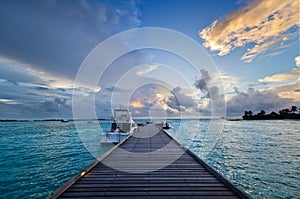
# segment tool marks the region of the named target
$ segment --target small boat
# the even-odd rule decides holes
[[[61,122],[65,123],[70,121],[67,119],[61,119]]]
[[[114,117],[112,125],[111,123],[111,127],[110,131],[104,132],[101,137],[101,144],[109,143],[116,144],[122,141],[123,140],[134,131],[137,127],[137,126],[132,119],[130,113],[128,109],[114,109]]]
[[[170,129],[171,128],[165,119],[165,121],[157,120],[153,120],[155,121],[147,122],[145,123],[148,124],[155,124],[158,128],[163,129]]]
[[[230,121],[242,121],[244,119],[236,118],[228,118],[225,120]]]
[[[170,129],[171,128],[167,122],[164,122],[162,128],[163,129]]]

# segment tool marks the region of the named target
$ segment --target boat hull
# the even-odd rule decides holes
[[[105,132],[100,138],[101,145],[102,144],[116,144],[120,142],[126,138],[129,134],[130,133],[126,133],[120,132],[122,133],[114,132]]]

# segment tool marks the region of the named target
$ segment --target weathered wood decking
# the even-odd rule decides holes
[[[48,198],[99,198],[103,197],[108,198],[207,198],[221,198],[225,199],[238,198],[252,198],[243,191],[236,187],[229,181],[191,152],[182,147],[169,135],[154,125],[148,125],[135,132],[134,134],[115,147],[105,155],[93,163],[80,174],[76,176],[50,196]]]

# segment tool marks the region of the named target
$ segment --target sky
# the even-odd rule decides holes
[[[300,108],[300,67],[299,44],[299,0],[233,0],[229,1],[215,0],[206,1],[190,0],[126,0],[119,1],[89,0],[39,1],[3,0],[0,9],[0,119],[29,119],[74,118],[74,110],[79,118],[110,118],[113,108],[124,107],[130,109],[134,117],[147,117],[190,118],[222,116],[227,117],[241,117],[246,109],[258,112],[263,109],[267,112],[276,111],[296,105]],[[104,60],[117,52],[121,52],[108,66]],[[149,41],[153,47],[136,48]],[[139,37],[139,30],[144,28],[148,32]],[[167,50],[155,46],[167,45]],[[169,49],[178,49],[179,54]],[[126,53],[122,54],[122,49],[127,49]],[[91,64],[93,69],[86,70]],[[104,46],[104,50],[97,50]],[[190,60],[199,60],[194,63]]]

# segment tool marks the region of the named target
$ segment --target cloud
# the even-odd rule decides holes
[[[199,105],[196,99],[194,99],[193,92],[189,89],[178,87],[174,88],[171,90],[159,84],[148,84],[141,87],[134,92],[131,96],[129,103],[131,111],[134,117],[148,117],[150,116],[155,117],[155,116],[159,117],[163,116],[172,117],[193,117],[198,114],[199,116]]]
[[[107,91],[112,92],[122,92],[127,90],[120,88],[116,86],[112,86],[112,87],[105,88]]]
[[[35,83],[39,82],[41,78],[38,76],[43,74],[36,72],[38,71],[30,70],[28,65],[20,64],[14,61],[6,59],[0,59],[0,79],[5,80],[8,82],[13,83],[13,81],[15,85],[19,83]]]
[[[233,78],[211,77],[207,71],[205,71],[200,79],[195,81],[195,87],[201,90],[206,95],[201,100],[208,100],[206,105],[200,106],[200,110],[203,115],[211,115],[214,111],[214,116],[225,116],[224,110],[226,110],[228,116],[241,116],[245,110],[252,110],[253,112],[257,112],[263,109],[266,111],[274,111],[291,106],[293,103],[297,102],[297,98],[295,94],[295,90],[299,89],[299,80],[293,83],[288,84],[259,91],[252,88],[249,88],[247,92],[243,92],[239,90],[235,85],[233,88],[234,92],[229,93],[234,97],[226,97],[224,93],[222,93],[220,89],[217,85],[213,85],[213,83],[219,82],[224,80],[235,81]],[[291,79],[291,76],[285,74],[282,76],[277,74],[273,76],[265,79],[263,81],[272,80],[287,80]],[[296,76],[299,77],[298,70],[292,70],[291,73],[294,80]],[[204,79],[209,80],[204,82]]]
[[[100,42],[112,35],[121,31],[136,27],[140,24],[139,16],[140,14],[137,8],[135,1],[68,1],[53,1],[47,0],[42,2],[34,0],[25,2],[17,1],[15,2],[5,1],[1,3],[0,11],[1,15],[0,22],[1,29],[0,34],[0,56],[25,64],[31,65],[32,67],[41,71],[46,71],[71,77],[75,76],[78,68],[83,60],[92,49]]]
[[[283,73],[275,74],[271,76],[268,76],[262,79],[257,80],[263,83],[268,83],[268,85],[273,84],[271,83],[276,83],[278,84],[274,84],[268,88],[267,88],[263,90],[270,91],[276,93],[279,97],[284,98],[293,99],[294,102],[299,103],[300,101],[300,93],[296,91],[300,88],[300,68],[294,68],[288,73]],[[282,83],[282,82],[285,82],[279,86],[278,83]]]
[[[203,76],[199,78],[199,79],[195,81],[194,86],[198,89],[199,89],[206,94],[209,95],[208,82],[212,80],[212,79],[209,74],[207,70],[203,69],[200,70],[200,71],[202,75]]]
[[[33,103],[27,102],[19,104],[11,103],[4,103],[0,100],[0,118],[7,119],[39,119],[62,118],[71,118],[72,116],[71,105],[66,99],[63,99],[55,98],[51,100],[47,100]]]
[[[109,91],[101,88],[112,88],[114,82],[109,79],[105,80],[112,83],[105,84],[101,87],[98,85],[91,85],[86,82],[77,82],[74,88],[74,78],[82,61],[93,48],[100,42],[112,35],[121,31],[139,26],[140,22],[139,18],[140,14],[138,10],[136,1],[53,1],[47,0],[43,2],[34,0],[25,2],[14,2],[6,1],[1,3],[0,12],[1,13],[0,22],[1,29],[0,34],[0,86],[1,112],[0,117],[33,118],[50,118],[60,117],[54,106],[60,100],[67,103],[61,106],[69,108],[69,104],[71,100],[73,89],[77,95],[87,97],[93,94],[105,93],[101,100],[108,96]],[[117,80],[120,76],[115,77],[115,71],[128,70],[129,66],[134,65],[138,53],[130,53],[135,55],[121,61],[114,67],[112,75]],[[67,109],[66,113],[70,113],[71,109]],[[143,57],[139,56],[140,63]],[[96,102],[102,104],[107,105],[103,102]],[[106,109],[104,113],[110,113]],[[125,65],[128,67],[119,67]]]
[[[248,1],[248,4],[218,20],[214,21],[210,26],[205,28],[199,32],[199,36],[204,40],[203,46],[213,51],[218,51],[220,56],[226,55],[236,48],[247,46],[247,52],[243,55],[241,59],[246,62],[250,62],[260,54],[268,50],[272,46],[279,43],[283,43],[298,35],[299,17],[299,1],[291,0],[282,0],[278,1],[268,0],[256,0],[252,1]]]
[[[300,68],[293,68],[291,72],[287,73],[273,74],[275,75],[265,77],[265,78],[257,80],[260,82],[264,82],[262,83],[269,82],[284,82],[292,79],[296,79],[300,78]]]
[[[168,106],[167,107],[166,101],[169,97],[169,93],[168,89],[158,84],[154,84],[149,83],[151,84],[147,84],[140,87],[131,95],[129,103],[131,111],[134,117],[148,117],[150,114],[151,107],[155,106],[160,107],[161,107],[161,110],[166,110]]]
[[[1,105],[0,118],[36,119],[41,118],[52,118],[71,117],[71,108],[70,104],[72,95],[74,89],[82,95],[89,95],[89,93],[96,93],[101,88],[79,83],[78,87],[74,88],[72,79],[52,75],[52,74],[33,69],[28,65],[18,63],[14,61],[1,59],[0,64],[0,93]],[[65,109],[67,113],[61,113]],[[59,109],[57,105],[60,105]]]
[[[225,115],[226,105],[225,100],[225,96],[222,92],[221,94],[220,91],[219,87],[215,86],[211,86],[210,88],[209,86],[209,95],[206,97],[209,97],[209,101],[206,107],[202,108],[204,109],[202,110],[206,112],[206,114],[214,114],[213,117],[224,117]]]
[[[158,65],[156,64],[150,64],[146,66],[138,71],[137,70],[137,75],[141,76],[146,74],[156,69],[157,69]]]
[[[223,84],[229,82],[235,82],[236,80],[236,78],[232,76],[226,75],[221,75],[214,77],[212,80],[212,82],[222,82]]]
[[[29,65],[20,63],[13,60],[5,59],[0,59],[0,80],[8,82],[16,86],[27,87],[31,87],[42,88],[50,90],[53,89],[57,89],[61,91],[74,88],[74,81],[70,78],[63,76],[56,75],[36,69]],[[84,89],[89,92],[98,92],[102,89],[97,86],[85,84],[78,81],[77,85],[78,87],[74,89]]]
[[[288,107],[292,104],[292,99],[284,98],[279,97],[275,92],[269,91],[259,91],[252,88],[249,88],[247,92],[241,92],[235,96],[230,99],[227,103],[227,115],[232,116],[240,116],[243,114],[245,110],[250,110],[253,112],[259,112],[260,110],[264,110],[267,112],[280,110],[280,109]]]
[[[300,77],[299,79],[291,83],[281,85],[277,86],[274,86],[267,89],[266,90],[276,93],[277,93],[278,96],[282,98],[286,98],[293,99],[294,102],[300,103],[300,93],[296,91],[299,90],[300,86]]]
[[[197,111],[198,107],[198,105],[195,100],[190,96],[188,96],[184,89],[180,88],[181,87],[177,87],[173,89],[172,89],[171,93],[172,95],[168,98],[167,102],[166,102],[169,108],[172,109],[176,110],[180,112],[182,111],[183,112],[187,110],[187,109],[191,109],[195,111]]]
[[[300,56],[296,56],[298,57],[295,57],[296,66],[299,66],[300,68]]]
[[[130,105],[129,103],[130,107],[135,108],[141,108],[145,106],[141,103],[143,102],[137,101],[132,101],[131,103],[130,101]]]
[[[200,71],[202,75],[199,79],[195,81],[194,86],[198,89],[203,93],[206,94],[201,98],[203,101],[200,106],[200,110],[203,115],[208,116],[217,117],[221,117],[225,116],[224,114],[226,106],[225,101],[225,96],[224,94],[220,92],[219,86],[225,81],[225,82],[232,81],[235,79],[229,76],[224,76],[214,75],[212,78],[206,69],[201,69]],[[209,87],[209,84],[213,84],[211,85]]]

